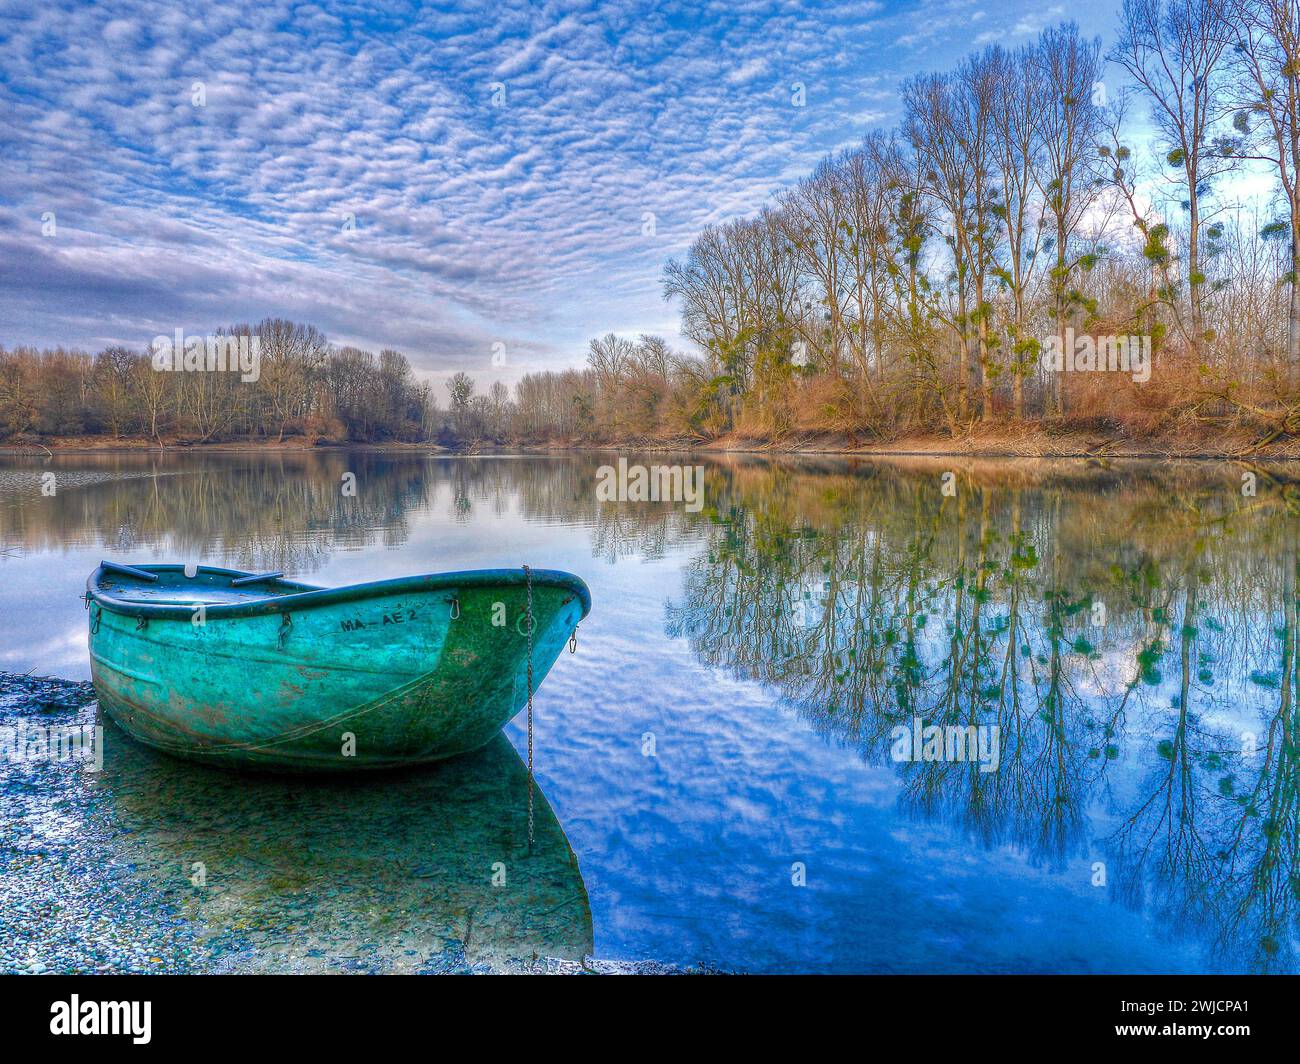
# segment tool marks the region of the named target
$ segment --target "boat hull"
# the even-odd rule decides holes
[[[238,605],[202,605],[202,581],[224,570],[203,570],[193,604],[125,605],[109,594],[89,597],[91,673],[103,708],[134,739],[171,754],[220,765],[278,770],[351,772],[434,761],[481,748],[526,704],[528,657],[525,585],[520,571],[489,571],[390,581],[348,589],[313,589]],[[539,686],[588,608],[585,585],[567,574],[536,573],[533,580],[533,686]]]

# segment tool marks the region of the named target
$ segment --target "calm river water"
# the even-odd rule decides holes
[[[1300,888],[1300,735],[1297,580],[1300,563],[1300,490],[1279,470],[1259,470],[1254,494],[1243,493],[1242,469],[1225,465],[724,459],[704,462],[704,505],[597,500],[598,455],[454,458],[339,451],[301,454],[107,455],[0,459],[0,670],[88,679],[83,582],[99,560],[207,562],[337,585],[429,571],[531,565],[577,572],[594,594],[576,656],[562,655],[537,697],[536,757],[545,844],[521,911],[494,910],[490,880],[503,830],[517,831],[524,764],[504,741],[461,763],[342,784],[230,777],[149,754],[110,731],[106,767],[92,783],[94,817],[114,818],[131,867],[156,878],[202,858],[219,891],[180,910],[213,933],[234,926],[266,967],[332,957],[361,935],[367,949],[420,959],[426,927],[489,962],[498,950],[751,971],[1032,972],[1295,970]],[[986,741],[983,763],[909,745],[933,725]],[[521,716],[505,732],[517,752],[525,748]],[[661,455],[629,459],[649,465],[687,460]]]

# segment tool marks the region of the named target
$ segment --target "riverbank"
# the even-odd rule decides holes
[[[1300,438],[1285,437],[1262,443],[1257,433],[1234,430],[1163,435],[1141,439],[1074,430],[1058,431],[1027,427],[1019,429],[977,429],[960,436],[928,434],[904,436],[885,441],[867,439],[851,434],[801,434],[773,439],[733,434],[707,440],[638,438],[600,445],[582,444],[581,448],[669,451],[724,454],[733,453],[788,455],[806,454],[875,457],[949,457],[1037,459],[1084,458],[1138,459],[1287,460],[1300,459]],[[544,449],[571,450],[574,445],[556,444]]]
[[[1269,438],[1239,427],[1202,424],[1191,430],[1141,438],[1074,429],[1054,429],[1036,425],[990,428],[976,427],[963,435],[933,434],[908,435],[888,440],[875,440],[848,433],[794,434],[777,437],[757,437],[734,433],[714,438],[683,436],[630,436],[625,438],[511,441],[478,441],[450,447],[431,442],[339,443],[292,438],[282,441],[248,440],[160,445],[153,440],[98,437],[51,438],[44,441],[0,444],[0,454],[48,457],[58,454],[133,452],[186,453],[294,453],[336,450],[438,454],[542,453],[607,450],[690,453],[809,454],[859,456],[958,456],[992,458],[1091,458],[1261,460],[1300,460],[1300,437]]]
[[[958,456],[989,458],[1114,458],[1169,459],[1300,459],[1300,440],[1288,438],[1260,446],[1257,437],[1248,434],[1226,435],[1217,438],[1169,437],[1139,440],[1076,432],[1058,433],[1035,432],[1022,434],[1010,433],[974,434],[959,438],[935,437],[907,437],[884,444],[854,446],[852,441],[841,437],[813,438],[798,441],[790,450],[802,453],[845,453],[862,455],[935,457]],[[742,441],[723,441],[720,450],[784,450],[783,446],[745,448]]]
[[[236,440],[206,443],[159,443],[153,439],[101,437],[53,437],[44,440],[0,443],[0,455],[48,456],[56,454],[116,453],[121,452],[174,454],[236,452],[296,453],[335,450],[390,452],[399,451],[423,453],[449,451],[436,442],[345,443],[316,441],[295,437],[283,441],[263,440]]]

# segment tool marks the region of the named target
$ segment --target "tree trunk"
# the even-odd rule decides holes
[[[1054,374],[1049,389],[1051,400],[1051,415],[1060,416],[1065,413],[1064,404],[1063,378],[1065,374],[1064,366],[1069,364],[1074,351],[1066,351],[1066,288],[1067,278],[1065,248],[1067,234],[1058,214],[1057,237],[1057,275],[1055,279],[1055,297],[1058,340],[1062,354],[1062,369]]]
[[[1199,241],[1200,215],[1196,191],[1196,175],[1190,171],[1188,175],[1189,189],[1189,242],[1188,251],[1190,320],[1192,336],[1192,348],[1199,360],[1205,331],[1202,316],[1201,298]]]
[[[979,334],[980,363],[979,374],[981,401],[981,419],[986,422],[991,421],[993,415],[992,404],[991,383],[989,369],[989,351],[987,323],[983,313],[983,303],[981,299]]]
[[[1293,203],[1292,208],[1291,269],[1286,380],[1289,387],[1294,387],[1300,370],[1300,217],[1297,217],[1297,208],[1300,204]]]

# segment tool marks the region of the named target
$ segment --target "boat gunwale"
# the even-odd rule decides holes
[[[291,594],[278,594],[239,602],[204,604],[205,616],[210,619],[232,619],[290,613],[395,594],[434,592],[443,588],[473,588],[489,586],[524,586],[526,578],[522,568],[503,569],[497,568],[424,574],[332,587],[323,587],[281,578],[267,581],[267,585],[295,589]],[[141,618],[191,621],[199,603],[167,603],[145,602],[107,592],[98,585],[106,575],[117,575],[100,564],[87,578],[86,599],[116,614]],[[582,603],[584,619],[591,611],[591,594],[584,581],[575,575],[561,570],[531,569],[533,586],[564,587],[574,592]],[[258,574],[201,564],[197,571],[235,579]],[[133,567],[153,573],[185,572],[185,565],[172,563],[146,564]]]

